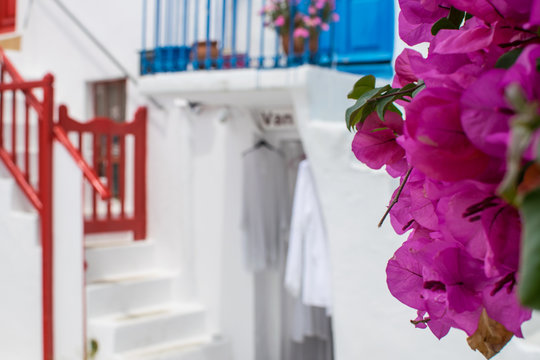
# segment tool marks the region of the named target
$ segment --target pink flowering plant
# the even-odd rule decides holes
[[[307,8],[307,13],[302,12],[298,7],[299,0],[270,0],[270,2],[263,7],[260,12],[267,20],[264,25],[275,28],[281,36],[289,34],[291,21],[293,25],[293,35],[296,39],[297,37],[306,38],[316,35],[320,30],[327,31],[330,27],[330,23],[339,20],[339,16],[335,11],[335,0],[311,0]]]
[[[382,221],[389,214],[392,227],[399,234],[408,234],[407,239],[388,262],[386,273],[389,290],[396,299],[417,310],[417,317],[410,322],[418,328],[428,328],[438,338],[444,337],[451,328],[463,330],[468,336],[468,344],[490,359],[514,336],[522,337],[521,324],[531,318],[531,308],[540,308],[540,0],[400,0],[399,36],[410,46],[428,41],[429,49],[426,58],[413,49],[406,49],[396,58],[393,84],[375,88],[374,76],[365,76],[358,81],[348,96],[357,102],[346,111],[347,128],[357,130],[351,148],[359,160],[375,170],[384,166],[389,175],[401,179]]]

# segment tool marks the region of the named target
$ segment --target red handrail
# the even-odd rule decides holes
[[[101,182],[94,169],[91,168],[89,164],[85,161],[80,153],[74,146],[69,139],[65,130],[56,124],[53,128],[53,132],[55,136],[55,139],[59,141],[66,149],[89,182],[92,186],[100,195],[103,200],[107,200],[111,197],[111,193],[109,189]]]
[[[8,72],[14,83],[26,83],[15,67],[10,61],[5,54],[4,50],[0,47],[0,64],[4,70]],[[43,109],[43,104],[35,96],[31,90],[26,89],[24,85],[23,86],[25,95],[30,104],[37,110],[40,115],[42,115]],[[49,74],[44,77],[43,81],[46,81],[46,76],[50,75],[52,81],[54,78]],[[38,87],[42,87],[45,85],[43,84],[35,86]]]
[[[50,360],[54,359],[53,322],[53,240],[52,185],[52,149],[53,83],[54,79],[52,75],[48,74],[40,81],[26,82],[21,76],[5,55],[4,51],[0,47],[0,157],[20,188],[40,215],[42,258],[42,306],[43,356],[44,360]],[[29,125],[31,112],[37,114],[38,124],[38,174],[32,174],[29,165]],[[18,91],[24,93],[24,167],[20,165],[18,160],[17,133],[17,95]],[[4,115],[10,116],[4,113],[4,95],[7,91],[12,93],[11,126],[11,153],[4,142]],[[41,88],[43,92],[43,97],[41,101],[37,99],[33,92],[34,88]],[[38,186],[32,185],[34,177]],[[7,83],[6,74],[10,79]]]
[[[40,81],[24,81],[14,66],[5,55],[4,51],[0,47],[0,157],[22,191],[40,215],[42,256],[42,302],[43,360],[54,360],[53,307],[53,199],[52,191],[53,157],[52,145],[55,138],[66,148],[86,177],[99,194],[104,198],[110,198],[110,192],[100,181],[95,172],[86,162],[72,144],[63,129],[53,125],[53,111],[54,103],[53,76],[48,74]],[[30,128],[30,117],[33,113],[37,114],[38,124],[38,169],[37,174],[31,173],[29,156]],[[24,148],[23,161],[19,161],[17,142],[17,110],[19,106],[17,102],[17,93],[22,93],[24,97],[24,139],[23,144]],[[11,120],[11,141],[11,152],[4,142],[4,117],[11,114],[4,114],[4,93],[12,93]],[[32,91],[37,88],[43,90],[42,100],[38,99]]]
[[[40,215],[41,223],[42,267],[43,345],[43,360],[54,360],[53,321],[53,199],[52,193],[53,155],[52,147],[54,139],[60,142],[73,158],[96,193],[106,200],[110,199],[111,191],[100,180],[94,169],[86,162],[81,153],[82,147],[80,142],[78,151],[69,139],[64,126],[68,118],[66,107],[60,107],[58,126],[53,124],[53,109],[54,103],[53,76],[48,74],[40,81],[25,81],[5,55],[4,51],[0,47],[0,157],[22,191]],[[107,231],[121,230],[127,224],[134,232],[135,239],[143,239],[146,235],[146,109],[142,108],[137,111],[134,123],[118,127],[109,123],[106,127],[121,134],[120,144],[125,145],[125,135],[132,135],[136,138],[135,163],[135,211],[133,219],[126,219],[124,212],[124,204],[122,203],[122,222],[111,224],[96,223],[94,230]],[[38,174],[31,173],[29,155],[30,129],[30,112],[37,114],[38,124]],[[17,134],[17,100],[16,96],[18,92],[24,94],[24,152],[22,161],[18,161]],[[4,93],[12,93],[11,130],[11,152],[4,143],[4,114],[4,99]],[[42,100],[38,99],[32,91],[37,88],[43,90]],[[96,123],[105,125],[105,119],[95,119]],[[110,137],[109,133],[108,148],[110,158],[111,154]],[[125,176],[125,170],[121,168],[121,179]],[[120,156],[125,161],[125,155],[123,151]],[[120,189],[122,199],[125,189]],[[108,205],[109,219],[110,220],[110,205]],[[110,177],[111,169],[109,164],[108,172]]]

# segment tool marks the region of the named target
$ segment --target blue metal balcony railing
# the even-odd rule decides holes
[[[140,70],[142,75],[154,73],[214,69],[257,68],[278,68],[296,66],[307,63],[322,66],[334,66],[334,24],[330,24],[330,29],[319,34],[317,51],[312,51],[313,46],[307,46],[312,39],[305,39],[306,46],[304,51],[294,50],[292,28],[288,37],[288,51],[284,51],[284,42],[275,29],[265,27],[265,18],[259,12],[268,0],[143,0],[142,39],[142,50],[140,54]],[[290,18],[294,18],[297,5],[293,5]]]

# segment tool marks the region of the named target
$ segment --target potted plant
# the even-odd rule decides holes
[[[331,22],[339,21],[339,17],[335,10],[335,0],[311,0],[307,8],[307,12],[302,11],[298,6],[299,0],[270,0],[270,2],[261,9],[260,14],[266,18],[265,26],[272,27],[277,31],[281,38],[284,53],[288,55],[290,48],[290,33],[294,34],[292,43],[294,54],[298,55],[304,53],[306,46],[306,40],[309,39],[309,51],[315,54],[318,50],[318,44],[319,32],[329,30]]]

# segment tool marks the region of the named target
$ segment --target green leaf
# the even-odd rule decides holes
[[[457,26],[453,23],[452,23],[448,18],[444,17],[440,19],[432,26],[431,31],[432,35],[437,35],[438,32],[443,29],[459,29],[459,26]]]
[[[473,15],[469,13],[465,13],[465,19],[466,21],[471,19],[472,17],[473,19]]]
[[[451,6],[448,16],[440,19],[433,25],[431,31],[433,35],[437,35],[438,32],[443,29],[453,29],[455,30],[460,28],[463,21],[466,16],[466,13]]]
[[[411,93],[406,95],[408,96],[412,96],[413,89],[414,89],[419,85],[415,83],[410,83],[406,85],[402,88],[397,90],[399,90],[401,92],[409,91]]]
[[[396,100],[396,96],[390,96],[392,97],[387,97],[379,100],[377,101],[376,110],[379,117],[383,122],[384,120],[384,115],[388,108],[389,104]],[[395,90],[399,91],[399,89],[392,89]]]
[[[363,111],[363,107],[371,97],[375,96],[380,89],[373,89],[366,92],[359,97],[354,105],[350,107],[346,110],[346,121],[347,127],[349,131],[360,121],[359,116],[361,117]]]
[[[387,91],[392,88],[390,85],[386,85],[386,86],[370,90],[361,95],[353,106],[349,107],[346,111],[346,121],[347,127],[349,131],[358,123],[362,123],[369,114],[374,111],[374,104],[369,103],[367,102],[379,95],[383,92]]]
[[[465,12],[457,9],[453,7],[451,7],[448,17],[449,21],[453,24],[459,29],[462,23],[465,16]]]
[[[500,56],[496,63],[495,67],[498,68],[505,69],[509,69],[515,62],[524,49],[522,48],[516,48]]]
[[[536,61],[536,68],[539,73],[540,71],[540,58],[537,58]]]
[[[375,88],[375,84],[376,78],[372,75],[367,75],[358,80],[353,87],[353,88],[354,89],[349,92],[348,97],[350,99],[357,99],[361,96],[366,92]]]
[[[404,115],[402,113],[397,106],[392,103],[392,104],[389,105],[387,111],[391,111],[396,113],[400,115],[400,116]]]
[[[526,306],[536,309],[540,309],[540,189],[536,189],[527,194],[524,199],[521,210],[524,224],[524,235],[522,240],[521,253],[520,275],[519,294],[522,303]]]
[[[359,123],[363,123],[369,115],[373,113],[375,110],[375,106],[377,105],[373,102],[368,102],[363,109],[361,117],[359,119]]]
[[[93,359],[96,355],[99,349],[98,343],[97,340],[93,339],[90,340],[88,355],[90,359]]]

